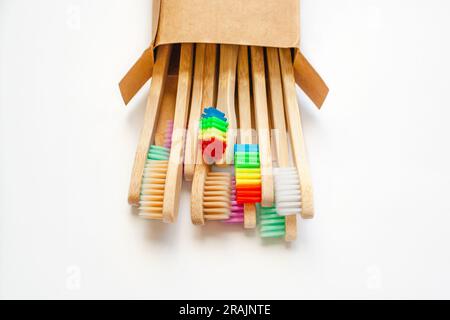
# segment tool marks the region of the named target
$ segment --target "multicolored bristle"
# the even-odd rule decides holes
[[[212,164],[220,160],[225,152],[227,144],[226,141],[228,126],[228,122],[225,114],[213,107],[209,107],[204,109],[200,123],[199,139],[201,142],[203,157],[208,164]]]
[[[229,219],[224,221],[224,222],[232,224],[243,224],[244,222],[244,207],[242,204],[238,204],[236,200],[236,182],[235,177],[233,177],[231,183],[231,204],[230,215]]]
[[[262,207],[258,203],[256,206],[259,218],[260,230],[260,234],[262,238],[280,238],[286,236],[285,217],[278,215],[277,211],[275,207]]]
[[[278,214],[283,216],[290,215],[301,214],[301,192],[300,181],[296,167],[289,167],[287,168],[274,168],[274,176],[275,198],[275,203]]]
[[[259,146],[255,144],[235,144],[235,161],[236,183],[236,199],[239,204],[254,204],[261,201],[261,172],[260,167]]]
[[[149,150],[144,170],[139,205],[139,216],[143,218],[149,219],[162,220],[163,216],[162,214],[165,184],[168,165],[169,154],[169,150],[165,148],[152,145]]]

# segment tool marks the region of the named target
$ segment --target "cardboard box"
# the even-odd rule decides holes
[[[300,51],[300,29],[299,0],[153,0],[153,18],[152,43],[120,82],[120,90],[126,105],[147,81],[151,78],[154,60],[154,52],[159,45],[181,43],[208,43],[227,44],[287,48],[294,50],[294,65],[296,82],[310,98],[319,109],[321,107],[329,91],[325,83]]]

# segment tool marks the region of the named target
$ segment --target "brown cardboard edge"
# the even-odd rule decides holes
[[[321,77],[318,73],[312,66],[300,50],[296,49],[295,51],[294,66],[294,73],[296,82],[299,86],[312,101],[317,107],[319,109],[321,108],[329,92],[329,88]]]
[[[119,90],[126,106],[142,87],[152,76],[154,61],[154,44],[158,29],[160,13],[161,0],[153,0],[152,5],[152,39],[150,47],[146,49],[140,57],[122,79],[119,84]]]
[[[151,78],[153,70],[154,57],[153,48],[151,47],[146,49],[142,55],[122,79],[119,84],[120,91],[125,104],[126,106],[131,100],[147,81]]]

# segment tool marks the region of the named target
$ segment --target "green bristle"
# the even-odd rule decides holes
[[[260,163],[259,152],[247,152],[237,151],[239,152],[235,152],[235,166],[238,168],[258,168],[260,167]]]
[[[237,161],[235,161],[235,167],[243,169],[251,169],[260,168],[260,164],[258,163],[250,163],[246,162],[242,163]]]
[[[161,155],[151,155],[148,158],[148,160],[165,161],[168,160],[168,157]]]
[[[150,149],[149,151],[149,155],[158,155],[167,156],[171,153],[164,151],[160,150]]]
[[[168,156],[169,154],[170,153],[163,151],[159,150],[155,150],[153,149],[149,151],[150,156],[151,155],[155,155]]]
[[[228,123],[222,120],[215,118],[205,118],[200,121],[200,128],[203,129],[212,128],[210,127],[216,128],[221,131],[223,132],[227,132],[228,127]]]
[[[285,236],[285,217],[278,215],[275,207],[261,207],[260,204],[257,204],[257,208],[259,219],[260,229],[260,233],[262,238],[279,238]]]
[[[250,157],[246,156],[236,155],[235,158],[235,160],[241,163],[250,163],[259,164],[260,162],[258,157]]]
[[[150,160],[164,161],[169,160],[170,152],[170,150],[166,148],[158,146],[153,145],[151,146],[150,146],[148,154],[147,159]]]
[[[154,150],[166,152],[170,152],[170,150],[164,147],[155,145],[151,145],[150,148],[152,150]]]
[[[240,159],[235,159],[235,167],[238,168],[244,168],[248,169],[255,168],[260,168],[260,163],[258,162],[252,162]]]

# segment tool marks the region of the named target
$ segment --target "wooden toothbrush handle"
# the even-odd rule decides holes
[[[191,203],[191,220],[194,225],[204,225],[205,221],[203,211],[203,196],[204,186],[207,175],[210,171],[210,166],[204,163],[203,159],[202,148],[198,146],[197,151],[196,164],[192,182]],[[202,99],[202,108],[215,105],[217,97],[217,60],[218,46],[215,44],[206,44],[205,60],[204,71]]]
[[[184,160],[184,174],[185,180],[190,181],[192,180],[194,174],[198,143],[199,123],[202,111],[202,101],[205,60],[206,46],[205,44],[197,44],[195,50],[195,64],[194,77],[192,85],[192,93],[188,129],[186,137],[186,142]]]
[[[251,49],[251,62],[252,70],[253,90],[255,113],[256,128],[258,133],[258,141],[260,153],[261,175],[262,190],[261,205],[264,207],[269,207],[273,205],[274,199],[272,160],[270,142],[270,131],[268,110],[266,86],[265,72],[264,55],[263,48],[252,46]]]
[[[150,144],[154,137],[155,126],[157,117],[158,117],[161,103],[166,82],[168,68],[169,66],[172,49],[172,45],[163,45],[158,48],[156,61],[153,70],[153,76],[149,95],[147,101],[146,109],[144,117],[144,125],[141,131],[132,171],[128,197],[128,202],[132,205],[138,205],[140,196],[143,172]]]
[[[191,194],[191,220],[194,225],[205,225],[205,220],[203,212],[203,198],[205,181],[207,176],[210,171],[210,166],[203,163],[196,165],[194,175],[192,183]]]
[[[216,105],[217,97],[217,92],[218,90],[217,85],[218,77],[217,66],[218,44],[206,44],[205,61],[205,66],[203,83],[202,102],[202,108],[214,106]]]
[[[239,49],[237,74],[238,92],[239,123],[240,137],[240,144],[252,144],[252,121],[251,108],[250,85],[249,73],[248,48],[247,46],[240,46]],[[244,227],[247,229],[252,229],[256,227],[256,208],[255,204],[244,204]]]
[[[279,49],[280,61],[283,85],[286,116],[291,139],[292,149],[295,163],[299,174],[302,199],[302,217],[306,219],[314,218],[313,193],[312,182],[309,167],[301,122],[301,117],[297,100],[295,85],[294,73],[290,49]]]
[[[177,84],[178,76],[174,75],[168,75],[167,77],[166,84],[160,109],[157,125],[155,133],[154,144],[158,146],[163,146],[165,142],[167,131],[168,122],[172,120],[173,122],[177,90]]]
[[[227,138],[227,144],[226,153],[222,160],[217,163],[219,165],[229,164],[233,163],[234,146],[236,139],[237,121],[236,117],[235,102],[236,71],[238,54],[238,45],[232,45],[222,44],[220,47],[220,59],[219,82],[218,86],[217,109],[224,113],[227,119],[229,124]]]
[[[252,144],[252,123],[251,104],[250,85],[248,53],[248,46],[240,46],[239,50],[238,63],[238,100],[239,120],[239,124],[240,136],[241,144]]]
[[[275,148],[277,156],[277,162],[279,167],[289,167],[289,157],[288,140],[286,128],[286,121],[284,107],[283,92],[281,75],[279,57],[279,53],[277,48],[266,48],[269,91],[270,108],[271,110],[270,115],[275,143]],[[297,237],[297,215],[287,215],[285,218],[285,241],[294,241]]]
[[[273,125],[275,142],[275,150],[277,157],[277,162],[280,167],[285,167],[289,166],[289,153],[287,137],[286,122],[284,109],[283,92],[279,59],[278,48],[266,48],[267,60],[268,80],[271,103],[271,117]]]
[[[185,133],[186,125],[189,109],[192,79],[193,55],[193,44],[187,43],[181,45],[180,61],[176,104],[175,108],[174,125],[174,129],[172,137],[172,147],[170,153],[169,162],[165,185],[163,211],[163,221],[169,223],[174,223],[178,215],[179,198],[182,182],[182,171],[183,167],[182,163],[185,139]]]

